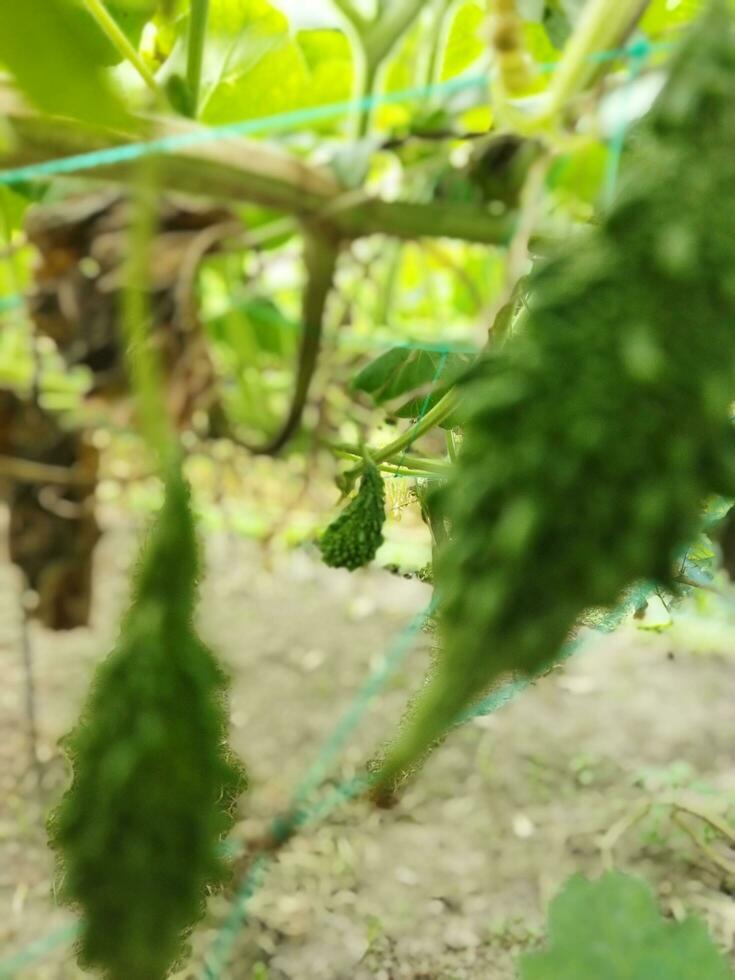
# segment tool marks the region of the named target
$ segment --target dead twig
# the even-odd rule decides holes
[[[735,862],[729,861],[722,856],[694,831],[683,818],[680,812],[674,812],[672,815],[672,820],[692,841],[695,845],[707,858],[711,862],[730,877],[735,878]]]
[[[76,467],[69,468],[6,455],[0,455],[0,478],[7,478],[14,481],[35,484],[48,484],[62,486],[92,487],[96,485],[96,480],[85,471]]]

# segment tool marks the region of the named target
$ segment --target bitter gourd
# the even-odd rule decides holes
[[[167,477],[165,501],[144,548],[135,577],[132,600],[114,652],[98,668],[86,709],[65,744],[73,764],[73,783],[50,819],[51,845],[58,851],[61,896],[83,914],[79,951],[82,964],[99,968],[109,980],[163,980],[184,949],[187,934],[202,912],[207,891],[222,880],[225,868],[219,849],[231,822],[234,803],[244,784],[243,771],[226,747],[227,722],[224,673],[192,627],[199,562],[189,491],[177,468]]]
[[[586,608],[613,605],[625,587],[642,578],[670,585],[675,555],[696,533],[703,499],[709,492],[733,495],[733,438],[728,409],[735,394],[735,27],[725,2],[714,2],[693,26],[674,57],[668,79],[651,112],[634,128],[617,197],[606,217],[533,272],[529,280],[530,308],[523,327],[502,349],[484,356],[465,385],[464,403],[468,418],[462,452],[442,499],[451,527],[451,541],[440,550],[435,570],[441,617],[442,648],[435,668],[383,762],[375,792],[388,791],[479,695],[509,671],[536,674],[553,660]]]
[[[351,571],[364,566],[373,560],[383,541],[382,529],[385,522],[385,489],[383,479],[376,465],[368,459],[365,464],[358,493],[325,531],[319,544],[323,559],[326,565],[337,568],[345,568]]]

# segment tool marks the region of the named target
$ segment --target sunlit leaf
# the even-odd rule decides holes
[[[598,200],[608,163],[608,151],[604,145],[592,139],[584,139],[571,152],[561,155],[556,159],[549,175],[548,183],[558,199],[578,213],[581,205],[587,213],[580,215],[590,217],[592,208]]]
[[[470,355],[451,353],[423,348],[396,347],[380,356],[360,372],[352,381],[353,389],[369,394],[376,404],[382,405],[425,386],[439,382],[446,386],[455,380],[471,363]]]
[[[702,8],[702,0],[653,0],[648,6],[640,24],[641,30],[654,40],[669,32],[684,25],[692,20]]]
[[[4,1],[0,6],[0,60],[13,74],[18,84],[39,107],[47,112],[72,116],[89,122],[113,125],[125,122],[124,108],[107,80],[100,66],[100,49],[94,23],[86,24],[77,16],[80,12],[71,0],[22,0],[16,3]]]
[[[265,0],[213,0],[203,66],[200,96],[200,116],[206,123],[219,124],[250,119],[334,101],[348,101],[352,92],[353,72],[351,49],[342,31],[334,29],[303,30],[294,35],[290,33],[288,21],[281,11]],[[162,73],[162,78],[174,97],[186,70],[186,38],[180,36]],[[186,110],[184,89],[180,93],[181,108]]]
[[[481,30],[486,18],[486,14],[481,5],[475,2],[469,2],[459,7],[452,23],[445,51],[441,77],[445,79],[451,78],[461,73],[476,61],[487,48],[487,42],[481,37]]]

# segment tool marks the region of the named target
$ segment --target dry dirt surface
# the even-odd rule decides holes
[[[591,636],[565,669],[554,671],[510,705],[455,732],[393,811],[378,811],[362,800],[348,802],[299,835],[282,851],[249,904],[247,921],[236,931],[229,966],[204,972],[216,939],[231,910],[223,896],[212,899],[208,918],[196,929],[192,959],[176,978],[239,980],[452,980],[472,977],[502,980],[516,976],[518,956],[542,942],[548,901],[574,871],[597,875],[606,863],[643,875],[657,891],[664,914],[680,917],[693,911],[706,917],[719,944],[732,952],[735,942],[734,881],[672,824],[664,804],[636,823],[642,804],[685,792],[723,813],[735,799],[735,658],[673,650],[670,638],[629,627],[612,637]],[[220,535],[209,540],[200,626],[232,672],[232,741],[249,766],[252,788],[241,804],[235,838],[240,844],[259,836],[278,812],[367,677],[429,597],[426,586],[375,569],[351,575],[324,569],[307,549],[265,557],[258,544]],[[45,938],[74,921],[53,899],[53,862],[44,842],[43,817],[65,786],[67,773],[57,740],[73,724],[95,664],[111,647],[137,538],[128,523],[116,517],[99,548],[93,628],[56,636],[32,627],[40,754],[44,771],[40,795],[29,763],[17,578],[9,564],[0,564],[0,949],[0,977],[47,980],[82,977],[69,941],[45,948]],[[429,654],[429,637],[421,634],[405,661],[369,709],[328,773],[328,786],[354,775],[397,722],[409,694],[421,679]]]

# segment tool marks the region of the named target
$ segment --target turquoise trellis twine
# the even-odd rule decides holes
[[[644,605],[657,590],[654,584],[643,582],[631,589],[618,606],[607,613],[590,629],[594,632],[608,634],[615,631],[629,615]],[[461,716],[456,725],[460,726],[475,718],[491,714],[512,701],[521,693],[538,680],[540,675],[534,675],[529,677],[523,677],[509,682],[503,685]],[[583,633],[567,642],[554,660],[555,666],[563,663],[580,650],[586,639]]]
[[[271,831],[275,840],[284,840],[306,824],[321,819],[337,805],[360,794],[369,783],[366,779],[360,777],[338,786],[330,796],[328,805],[309,805],[309,801],[327,774],[331,764],[346,744],[372,701],[403,662],[436,605],[433,600],[428,608],[414,617],[395,640],[380,665],[374,670],[360,689],[346,712],[324,744],[316,759],[303,776],[293,793],[287,811],[272,822]],[[248,904],[262,882],[264,875],[275,857],[263,854],[258,856],[240,884],[231,905],[230,913],[219,933],[207,958],[202,980],[218,980],[226,965],[238,932],[247,919]]]
[[[399,636],[383,662],[365,684],[293,795],[291,806],[284,817],[276,818],[272,825],[275,839],[281,839],[308,825],[319,823],[341,805],[363,794],[370,787],[370,777],[358,776],[339,784],[320,802],[306,806],[304,802],[317,788],[327,771],[328,766],[347,741],[369,703],[403,662],[415,639],[436,608],[436,596],[429,607],[417,616]],[[238,933],[247,920],[249,902],[262,884],[269,868],[275,859],[270,853],[257,857],[242,881],[233,900],[229,915],[221,929],[206,960],[201,980],[219,980],[226,966]],[[619,605],[607,613],[585,634],[579,635],[566,644],[555,662],[562,663],[582,648],[593,634],[610,634],[633,612],[646,602],[657,589],[652,583],[641,583],[629,591]],[[478,717],[490,715],[508,704],[540,678],[532,677],[507,682],[459,719],[457,725],[462,725]]]
[[[53,176],[65,175],[139,160],[149,156],[170,154],[197,146],[216,142],[232,137],[244,137],[290,129],[296,129],[343,115],[353,110],[356,104],[365,111],[378,106],[414,101],[433,94],[450,94],[487,85],[487,78],[484,74],[457,78],[427,86],[414,87],[391,93],[365,97],[357,101],[350,100],[294,110],[254,119],[198,129],[165,137],[120,145],[0,171],[0,185],[11,185]]]
[[[380,106],[414,101],[435,95],[459,93],[475,88],[487,88],[489,80],[487,74],[463,76],[432,84],[364,97],[358,100],[347,100],[279,113],[273,115],[210,127],[203,127],[184,133],[142,141],[128,143],[0,171],[0,186],[8,186],[56,176],[61,176],[138,160],[145,157],[170,154],[197,146],[212,143],[232,137],[244,137],[298,128],[341,116],[357,108],[366,112]],[[607,61],[628,58],[639,58],[644,44],[646,53],[656,50],[666,50],[671,46],[666,43],[654,44],[639,42],[633,46],[600,52],[590,56],[591,61]],[[550,73],[556,69],[555,62],[538,65],[540,71]]]
[[[79,927],[76,923],[69,926],[65,926],[30,944],[16,954],[11,956],[0,964],[0,980],[9,980],[20,971],[44,958],[55,949],[62,945],[73,941],[78,935]]]

